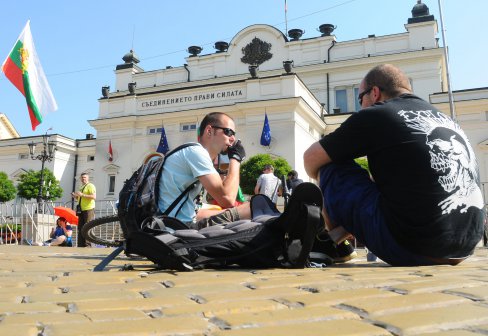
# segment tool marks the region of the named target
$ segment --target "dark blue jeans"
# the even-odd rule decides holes
[[[436,263],[424,257],[413,254],[398,244],[391,234],[386,224],[382,210],[379,206],[380,194],[376,185],[370,178],[368,172],[354,162],[340,164],[332,163],[320,168],[320,185],[324,198],[324,207],[332,223],[343,227],[365,246],[382,260],[394,266],[410,266],[431,265]]]

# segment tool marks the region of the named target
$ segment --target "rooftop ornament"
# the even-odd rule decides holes
[[[320,36],[330,36],[332,33],[337,27],[332,24],[324,24],[320,25],[318,30],[320,31],[322,35]]]
[[[134,95],[135,93],[135,91],[137,84],[136,82],[131,82],[129,83],[128,84],[128,89],[130,94]]]
[[[191,46],[189,47],[188,48],[188,53],[192,54],[189,56],[191,57],[195,57],[199,54],[200,54],[203,48],[199,46]]]
[[[215,41],[214,47],[217,51],[218,52],[224,52],[228,50],[229,44],[227,42],[223,41],[217,41],[216,43]]]
[[[287,61],[283,61],[283,67],[286,73],[287,74],[291,74],[294,62],[293,60],[285,60]]]
[[[305,32],[301,29],[292,29],[288,31],[288,35],[291,39],[291,41],[298,41]]]
[[[110,89],[110,86],[102,86],[102,94],[103,98],[108,98],[109,93]]]

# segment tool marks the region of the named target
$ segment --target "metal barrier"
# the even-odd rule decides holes
[[[27,245],[41,243],[49,239],[50,231],[55,227],[57,216],[54,215],[54,207],[59,206],[70,206],[64,203],[56,202],[45,202],[40,204],[40,208],[38,209],[39,205],[35,202],[25,202],[21,203],[0,203],[0,244],[20,244]],[[95,212],[95,218],[117,214],[115,201],[108,201],[102,200],[96,201]],[[72,236],[73,244],[76,245],[78,231],[76,225],[73,225],[73,234]]]

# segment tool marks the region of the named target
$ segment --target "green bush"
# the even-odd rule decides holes
[[[9,232],[12,230],[12,232],[21,232],[22,228],[21,224],[0,224],[0,231],[4,233]]]
[[[12,200],[16,197],[17,190],[14,185],[12,181],[8,179],[8,175],[4,172],[0,172],[0,203],[5,202]]]
[[[247,160],[241,165],[240,174],[240,185],[243,193],[251,195],[254,194],[254,188],[256,184],[257,179],[262,173],[263,169],[265,165],[269,164],[273,165],[274,169],[274,175],[280,178],[284,175],[286,176],[288,172],[292,169],[288,162],[282,158],[278,158],[274,159],[268,154],[258,154],[251,157]]]

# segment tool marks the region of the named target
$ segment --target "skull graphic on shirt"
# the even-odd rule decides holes
[[[483,200],[481,191],[478,184],[478,174],[475,155],[466,136],[459,126],[446,116],[440,112],[429,111],[400,111],[399,115],[403,117],[407,126],[412,129],[423,132],[426,137],[426,144],[429,148],[429,152],[431,159],[431,168],[435,170],[439,175],[438,182],[449,195],[446,199],[442,200],[439,204],[443,214],[447,214],[459,208],[461,213],[466,212],[469,207],[472,206],[483,209]]]

